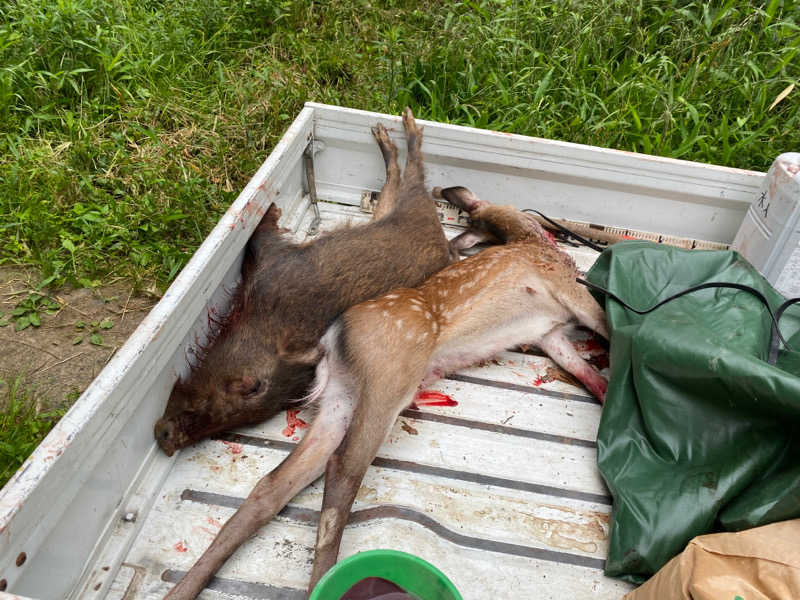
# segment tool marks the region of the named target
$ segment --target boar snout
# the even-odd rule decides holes
[[[188,442],[188,439],[182,439],[186,437],[179,432],[174,422],[168,419],[162,418],[157,421],[154,427],[154,433],[157,443],[167,456],[171,456]]]

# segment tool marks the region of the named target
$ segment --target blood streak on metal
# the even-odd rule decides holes
[[[427,390],[418,392],[411,407],[415,409],[421,406],[457,406],[458,402],[448,395],[438,391]]]
[[[296,409],[292,410],[291,409],[286,412],[287,427],[282,430],[282,434],[286,437],[294,437],[296,429],[303,429],[309,426],[308,424],[297,416],[300,411]]]

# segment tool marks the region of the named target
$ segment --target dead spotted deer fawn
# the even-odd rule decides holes
[[[397,149],[382,124],[372,129],[386,164],[386,178],[371,224],[333,231],[308,244],[295,244],[282,237],[277,223],[281,212],[272,204],[249,242],[242,270],[242,282],[233,299],[233,310],[222,322],[212,343],[203,352],[186,381],[177,382],[162,418],[155,425],[155,438],[167,454],[205,437],[240,425],[263,421],[305,396],[314,375],[314,366],[321,356],[320,337],[339,314],[349,307],[398,286],[416,285],[449,263],[449,249],[430,194],[425,188],[421,148],[422,128],[417,126],[410,108],[402,114],[409,156],[401,177]],[[169,598],[194,598],[224,561],[254,530],[271,519],[300,490],[321,475],[326,460],[341,440],[343,430],[336,440],[309,436],[278,468],[259,482],[246,505],[231,518],[203,556],[170,593]]]
[[[583,325],[609,339],[604,312],[587,290],[576,282],[577,270],[574,263],[532,217],[510,206],[495,206],[479,200],[465,188],[450,188],[440,191],[446,199],[469,212],[471,220],[482,228],[459,237],[451,245],[463,248],[489,236],[506,243],[445,268],[415,289],[398,289],[349,309],[330,327],[321,341],[326,355],[317,367],[317,377],[311,401],[319,405],[319,413],[302,444],[314,445],[323,438],[337,448],[327,462],[323,503],[318,531],[314,564],[309,591],[336,561],[343,530],[362,478],[400,412],[412,402],[417,391],[448,373],[493,357],[497,352],[523,344],[536,344],[556,363],[579,379],[601,401],[605,400],[606,380],[578,355],[564,333],[575,324]],[[253,498],[251,511],[259,501]]]

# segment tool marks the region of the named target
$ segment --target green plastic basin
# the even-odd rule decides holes
[[[441,571],[426,561],[416,556],[396,550],[372,550],[359,553],[349,557],[338,563],[323,576],[314,589],[309,600],[337,600],[356,583],[368,577],[379,577],[395,583],[409,593],[417,596],[422,600],[463,600],[455,587]]]

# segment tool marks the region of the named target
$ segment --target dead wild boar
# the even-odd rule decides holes
[[[233,296],[231,312],[217,325],[212,341],[199,352],[187,378],[176,383],[162,417],[153,428],[158,445],[169,455],[193,442],[228,429],[265,420],[289,407],[305,394],[319,359],[319,339],[333,320],[349,307],[396,287],[417,285],[449,263],[448,244],[440,225],[431,194],[425,189],[421,148],[422,128],[416,126],[412,112],[407,108],[402,116],[408,143],[408,160],[402,177],[397,160],[397,149],[382,124],[372,129],[386,163],[386,179],[371,223],[330,232],[309,243],[297,244],[284,238],[278,226],[279,207],[271,205],[247,245],[241,283]]]

